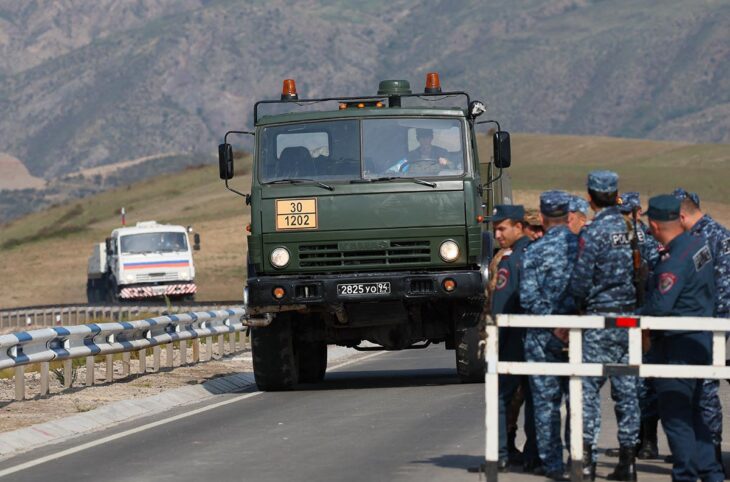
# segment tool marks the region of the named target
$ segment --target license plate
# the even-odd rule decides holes
[[[338,295],[343,296],[379,295],[391,293],[391,289],[390,282],[374,282],[370,283],[356,283],[338,284],[337,289]]]

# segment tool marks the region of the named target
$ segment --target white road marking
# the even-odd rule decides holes
[[[35,466],[89,449],[110,442],[160,426],[180,420],[246,399],[265,393],[263,392],[254,392],[240,395],[233,398],[177,415],[166,419],[160,420],[79,445],[68,449],[1,470],[0,471],[0,477],[4,477]],[[333,370],[380,355],[385,352],[376,352],[371,354],[341,363],[328,368],[328,370]]]

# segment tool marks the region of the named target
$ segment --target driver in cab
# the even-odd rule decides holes
[[[417,148],[409,152],[406,159],[410,162],[415,162],[423,160],[437,160],[439,165],[447,168],[450,163],[447,157],[449,152],[443,148],[432,144],[434,135],[432,129],[422,128],[416,128],[416,138],[419,144]]]

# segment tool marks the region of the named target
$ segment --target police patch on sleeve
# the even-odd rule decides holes
[[[725,239],[720,242],[720,254],[725,255],[730,255],[730,237]]]
[[[676,282],[677,278],[675,274],[671,273],[663,273],[659,276],[658,283],[658,289],[661,294],[666,294],[672,289]]]
[[[500,290],[504,288],[507,284],[509,279],[509,274],[510,276],[509,270],[505,268],[498,269],[497,275],[496,290]]]
[[[612,233],[610,234],[612,246],[615,248],[617,247],[630,246],[630,237],[628,232],[618,232],[616,233]]]
[[[706,245],[698,251],[693,255],[693,260],[696,271],[700,271],[706,264],[712,260],[712,256],[709,247]]]

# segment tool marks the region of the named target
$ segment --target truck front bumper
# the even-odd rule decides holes
[[[262,276],[249,279],[247,283],[248,297],[248,307],[251,314],[283,311],[318,306],[340,306],[351,303],[363,303],[383,301],[406,301],[415,302],[439,299],[464,299],[484,296],[482,276],[479,270],[465,270],[446,272],[383,272],[359,274],[355,273],[297,276]],[[275,295],[276,290],[281,293],[279,289],[283,289],[284,293],[279,299]],[[361,284],[365,286],[362,293],[351,293],[358,290]],[[349,285],[354,289],[344,290]],[[386,293],[385,287],[386,283],[388,288]],[[453,286],[451,290],[446,289]]]
[[[145,286],[138,285],[126,287],[120,287],[119,298],[126,300],[154,298],[166,296],[185,296],[195,294],[197,289],[195,283],[177,283],[171,284]]]

